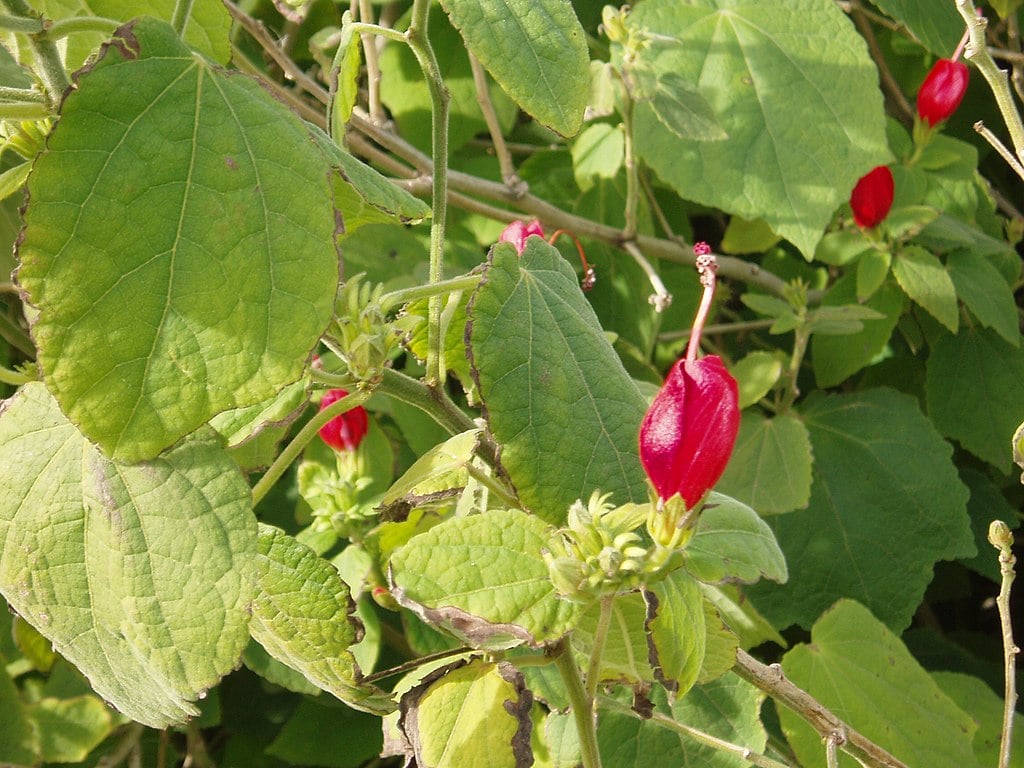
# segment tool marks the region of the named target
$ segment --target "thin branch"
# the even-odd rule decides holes
[[[482,197],[507,204],[518,209],[521,215],[509,214],[506,220],[521,218],[523,213],[533,216],[553,228],[567,229],[582,239],[599,240],[619,248],[628,240],[623,230],[572,214],[532,194],[518,195],[503,184],[482,179],[455,170],[448,173],[449,188],[476,197]],[[420,170],[420,184],[432,179],[433,165],[429,157],[391,132],[376,126],[362,110],[355,110],[349,125]],[[718,260],[720,277],[744,281],[779,296],[784,295],[785,281],[751,262],[728,256],[719,256]],[[696,263],[691,248],[684,243],[638,234],[635,239],[638,248],[647,256],[692,266]],[[820,292],[809,292],[809,303],[820,301]]]
[[[979,120],[974,125],[974,130],[982,136],[996,151],[1020,178],[1024,181],[1024,167],[1021,163],[997,136]]]
[[[517,175],[509,150],[505,143],[504,137],[490,95],[486,72],[476,57],[470,51],[469,58],[473,75],[477,100],[489,131],[493,145],[493,149],[498,161],[502,180],[511,187],[523,184]]]
[[[371,119],[380,124],[384,124],[388,120],[381,101],[380,92],[381,71],[379,64],[377,41],[373,35],[364,34],[360,36],[366,68],[368,95],[368,106]],[[359,20],[368,23],[375,23],[373,16],[373,10],[370,0],[359,0]]]
[[[967,26],[969,37],[969,42],[965,50],[965,57],[974,63],[989,84],[1000,112],[1007,126],[1014,148],[1014,152],[1018,159],[1024,158],[1024,125],[1010,89],[1007,72],[997,66],[987,48],[985,34],[988,19],[979,15],[972,0],[956,0],[956,7]]]
[[[1015,578],[1015,557],[1012,552],[1013,536],[1006,524],[996,519],[990,526],[988,537],[990,543],[1000,551],[999,558],[1001,577],[1001,588],[996,601],[999,613],[1004,651],[1004,710],[1000,748],[999,768],[1008,768],[1010,763],[1013,723],[1017,699],[1016,682],[1016,655],[1021,651],[1014,642],[1010,601],[1011,586]]]
[[[661,313],[672,303],[673,298],[666,288],[656,271],[640,250],[635,241],[631,240],[623,243],[622,248],[629,254],[645,273],[652,286],[654,292],[648,299],[649,303],[653,306],[656,312]]]
[[[887,60],[878,43],[871,24],[858,0],[853,0],[850,4],[850,15],[855,25],[867,43],[870,54],[878,69],[883,89],[894,105],[902,122],[906,125],[912,125],[914,118],[914,111],[888,66]]]
[[[186,27],[191,15],[194,0],[176,0],[170,23],[176,34],[180,37],[184,37]]]
[[[802,717],[825,739],[837,733],[845,735],[845,741],[837,746],[869,768],[910,768],[879,746],[851,728],[809,694],[786,679],[780,666],[763,664],[742,650],[737,650],[735,672],[744,679],[764,691]]]
[[[288,79],[292,81],[322,104],[327,105],[330,99],[329,92],[298,67],[295,63],[280,47],[261,21],[254,18],[241,9],[231,0],[223,0],[225,6],[229,12],[254,39],[279,67]]]

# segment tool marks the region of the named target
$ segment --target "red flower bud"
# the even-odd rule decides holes
[[[659,497],[665,501],[679,492],[689,509],[697,504],[718,480],[726,468],[737,437],[740,418],[737,383],[716,355],[696,360],[680,360],[674,365],[642,422],[639,441],[641,462]]]
[[[878,166],[860,179],[851,193],[850,204],[856,224],[863,228],[871,228],[876,226],[886,218],[892,205],[894,197],[894,180],[891,170],[886,166]]]
[[[508,242],[512,244],[516,247],[518,253],[522,253],[524,249],[527,237],[531,235],[536,235],[543,238],[544,234],[542,227],[538,220],[533,220],[528,223],[519,220],[515,220],[506,226],[499,238],[499,242]]]
[[[917,99],[917,115],[931,127],[948,119],[956,110],[964,97],[969,79],[969,69],[964,63],[947,59],[940,59],[935,63],[920,87]]]
[[[356,449],[368,431],[368,416],[366,411],[362,406],[358,406],[332,419],[319,430],[319,435],[327,445],[338,451],[350,451]],[[325,393],[320,404],[321,411],[333,403],[347,396],[347,391],[340,389],[332,389]]]

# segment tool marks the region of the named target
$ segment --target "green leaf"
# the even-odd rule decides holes
[[[623,167],[625,138],[622,126],[613,126],[606,123],[596,123],[586,128],[577,138],[572,147],[573,171],[577,185],[583,193],[594,187],[594,177],[614,179]]]
[[[701,513],[696,532],[684,551],[685,567],[696,578],[707,583],[721,583],[725,581],[752,583],[764,577],[783,584],[788,578],[786,560],[776,541],[772,530],[751,508],[736,500],[717,492],[711,492]]]
[[[1010,344],[1015,347],[1019,346],[1021,336],[1018,324],[1018,314],[1012,290],[997,268],[986,257],[960,250],[948,254],[946,265],[958,296],[977,318],[983,326],[991,328]]]
[[[228,447],[235,447],[251,441],[269,427],[290,425],[300,414],[308,402],[309,378],[303,378],[289,385],[264,401],[248,406],[219,413],[210,420],[210,425],[222,435]]]
[[[669,573],[666,578],[651,585],[642,592],[647,608],[645,625],[648,635],[649,655],[656,679],[675,695],[684,695],[696,682],[704,662],[707,640],[705,602],[698,583],[682,568]]]
[[[380,503],[382,507],[388,507],[403,501],[414,505],[419,500],[428,500],[436,494],[464,487],[468,477],[466,466],[473,457],[479,441],[480,429],[474,429],[454,436],[424,453],[383,496]]]
[[[739,407],[743,409],[756,403],[771,391],[782,375],[783,364],[779,357],[769,352],[761,351],[756,351],[748,354],[733,365],[731,371],[738,384],[739,394]]]
[[[31,6],[46,18],[63,19],[81,16],[99,17],[124,22],[140,16],[149,16],[170,21],[175,7],[175,0],[35,0]],[[225,6],[218,0],[194,0],[184,36],[184,42],[200,53],[216,62],[226,65],[231,61],[231,44],[230,39],[232,20]],[[109,36],[99,32],[77,31],[66,38],[67,51],[64,60],[69,69],[76,69],[84,64],[89,56],[108,40]]]
[[[390,567],[394,598],[429,624],[446,629],[476,648],[505,649],[524,644],[539,646],[562,638],[575,624],[581,606],[561,599],[555,591],[542,553],[554,531],[540,519],[517,510],[494,510],[485,514],[449,519],[417,536],[391,557]]]
[[[565,136],[572,136],[579,130],[589,94],[589,59],[585,35],[570,3],[560,0],[500,0],[483,4],[475,0],[442,0],[442,5],[465,41],[466,46],[511,98],[538,121]]]
[[[432,214],[429,206],[339,146],[319,128],[311,125],[308,129],[324,154],[338,171],[343,182],[349,186],[363,204],[405,224],[419,223]],[[348,233],[355,228],[348,225],[350,210],[338,205],[346,222],[345,229]],[[361,207],[356,209],[354,217],[358,222],[366,216]]]
[[[1002,699],[981,679],[962,673],[942,671],[934,671],[930,675],[940,689],[962,710],[969,715],[977,727],[973,741],[973,750],[979,766],[999,765],[999,757],[1003,708]],[[1018,746],[1010,752],[1009,768],[1024,768],[1024,751]],[[1024,726],[1024,716],[1016,712],[1013,717],[1013,733],[1019,734]]]
[[[272,742],[266,748],[266,753],[294,765],[323,766],[327,768],[357,768],[366,764],[379,754],[382,744],[379,719],[344,707],[326,706],[320,702],[304,698],[288,718]]]
[[[890,158],[885,139],[885,119],[876,68],[862,39],[839,8],[812,0],[796,0],[782,4],[739,3],[734,0],[702,0],[689,5],[670,0],[654,0],[639,4],[625,19],[630,29],[652,41],[636,55],[639,63],[660,78],[669,75],[693,86],[711,107],[728,139],[717,141],[684,140],[665,126],[650,102],[637,104],[635,130],[638,155],[684,198],[750,219],[762,219],[810,259],[826,225],[862,174]]]
[[[888,277],[892,260],[892,253],[873,248],[862,253],[857,263],[857,301],[864,302],[875,294]]]
[[[256,532],[248,487],[233,462],[212,436],[188,438],[157,459],[133,466],[108,460],[69,423],[41,384],[32,383],[3,404],[0,419],[0,551],[0,591],[16,611],[52,641],[55,650],[84,672],[97,692],[131,718],[157,729],[198,714],[192,702],[236,666],[247,641]]]
[[[0,654],[0,765],[9,763],[15,766],[28,766],[37,764],[40,754],[40,735],[29,716],[27,708],[21,700],[18,690],[6,669],[7,660]],[[0,610],[6,610],[6,606],[0,605]]]
[[[272,657],[303,674],[309,682],[332,694],[353,708],[382,715],[394,708],[389,695],[371,685],[362,682],[362,675],[350,649],[362,636],[362,625],[356,617],[349,590],[334,567],[319,557],[310,549],[279,529],[261,523],[259,531],[259,554],[257,558],[257,592],[252,607],[251,635]]]
[[[701,588],[709,604],[715,608],[729,630],[737,635],[740,647],[751,648],[770,640],[781,647],[787,647],[787,642],[759,611],[753,605],[738,585],[711,585],[702,583]],[[730,669],[736,661],[734,652],[728,661]],[[712,652],[710,633],[708,654]]]
[[[839,336],[817,335],[812,337],[811,350],[817,385],[823,388],[837,385],[872,362],[877,355],[882,352],[889,340],[902,312],[904,300],[902,292],[895,285],[885,284],[864,305],[884,315],[877,320],[864,320],[862,330],[856,333]],[[856,303],[856,286],[853,277],[848,275],[835,283],[826,294],[823,300],[824,306],[840,306]]]
[[[919,246],[909,245],[904,247],[895,260],[892,267],[893,273],[900,286],[909,297],[926,310],[945,327],[953,333],[957,332],[959,325],[959,307],[954,283],[942,262],[934,255]]]
[[[260,402],[301,376],[307,357],[332,316],[339,269],[330,181],[322,158],[301,121],[247,76],[225,74],[185,48],[168,25],[144,17],[126,28],[62,103],[60,118],[30,176],[18,278],[39,312],[32,330],[46,382],[71,420],[107,453],[130,460],[150,458],[221,411]]]
[[[110,711],[99,698],[89,694],[67,699],[44,698],[32,705],[30,713],[40,735],[41,755],[43,761],[57,763],[80,763],[113,731],[113,721]]]
[[[926,385],[928,414],[942,434],[957,441],[967,450],[1006,473],[1012,466],[1011,441],[1017,427],[1024,418],[1024,349],[1011,347],[992,330],[964,328],[958,336],[943,335],[933,345],[927,366]]]
[[[740,644],[740,638],[725,622],[715,605],[708,599],[703,600],[704,622],[706,633],[704,658],[697,679],[697,683],[706,683],[718,678],[733,668],[736,663],[736,652]],[[707,585],[699,585],[702,593]]]
[[[730,219],[720,244],[720,248],[723,253],[734,254],[760,254],[766,252],[780,241],[779,237],[764,220],[760,219],[749,221],[738,216],[734,216]]]
[[[601,705],[598,733],[599,748],[605,765],[632,768],[663,768],[668,765],[707,768],[746,768],[751,764],[738,756],[700,743],[684,734],[673,732],[656,720],[643,719],[628,710],[628,705],[612,707],[605,701]],[[759,717],[763,695],[759,690],[732,674],[726,674],[708,683],[696,686],[669,706],[661,689],[656,687],[652,693],[656,713],[757,753],[762,753],[768,739]]]
[[[798,645],[783,657],[783,668],[788,678],[842,718],[850,726],[906,764],[944,768],[960,768],[977,765],[972,752],[972,738],[977,725],[945,695],[897,637],[864,607],[848,599],[838,603],[813,626],[811,643]],[[782,727],[801,764],[816,765],[823,761],[821,736],[789,709],[779,708]],[[838,765],[848,767],[859,765],[854,759],[843,755]]]
[[[242,661],[246,668],[254,672],[265,680],[287,690],[312,696],[317,696],[321,693],[320,689],[309,682],[303,674],[287,666],[268,654],[264,648],[255,640],[251,640],[242,657]]]
[[[814,460],[814,483],[808,508],[769,519],[790,567],[790,583],[781,587],[751,586],[748,591],[755,603],[778,628],[795,623],[807,627],[840,596],[858,599],[894,630],[903,630],[909,623],[932,577],[936,561],[973,555],[974,547],[966,509],[968,494],[951,461],[952,450],[921,412],[915,399],[888,389],[873,389],[854,394],[817,398],[804,409],[803,419],[811,438]]]
[[[762,515],[779,514],[806,507],[809,501],[812,480],[811,471],[813,462],[809,437],[806,428],[800,420],[789,414],[768,418],[757,412],[745,412],[742,417],[738,438],[731,458],[725,472],[716,486],[719,491],[748,505]]]
[[[931,0],[878,0],[875,5],[889,15],[906,26],[913,34],[936,57],[949,58],[957,46],[966,26],[953,3],[936,3]]]
[[[664,126],[680,139],[694,141],[720,141],[728,138],[710,104],[691,84],[674,72],[664,72],[653,82],[652,94],[643,94],[639,99],[649,102],[654,113]]]
[[[522,675],[513,665],[506,662],[492,663],[476,660],[462,666],[442,668],[427,676],[425,680],[402,697],[400,726],[418,765],[441,768],[528,768],[534,761],[530,739],[532,696],[525,686]]]
[[[471,303],[470,355],[491,431],[502,447],[501,459],[523,504],[548,522],[563,524],[569,506],[577,499],[587,499],[594,490],[612,494],[616,503],[647,501],[647,483],[638,458],[637,435],[647,404],[607,341],[570,268],[555,249],[535,237],[530,239],[520,259],[510,244],[495,246],[483,281]]]
[[[618,681],[626,684],[651,683],[656,679],[649,660],[650,649],[645,631],[647,609],[644,599],[638,591],[616,595],[612,605],[612,616],[601,659],[599,675],[601,681]],[[589,658],[592,650],[594,637],[600,614],[600,603],[594,602],[584,612],[571,636],[572,647],[581,656]]]

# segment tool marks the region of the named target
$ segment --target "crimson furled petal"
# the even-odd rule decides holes
[[[543,228],[538,220],[533,220],[528,223],[519,220],[515,220],[508,224],[502,232],[499,238],[499,242],[507,242],[512,244],[520,254],[524,251],[526,239],[531,235],[544,236]]]
[[[917,111],[920,118],[933,126],[948,119],[958,108],[965,94],[969,80],[969,69],[964,63],[947,59],[939,59],[934,65],[920,87],[917,100]]]
[[[887,166],[878,166],[860,179],[851,193],[850,204],[857,225],[866,229],[874,228],[885,219],[889,212],[893,203],[895,187],[893,174]]]
[[[680,493],[688,508],[696,504],[715,484],[723,473],[731,455],[738,432],[740,415],[737,384],[716,355],[692,361],[680,360],[674,366],[643,420],[640,432],[640,458],[646,472],[660,498],[666,500],[676,493]]]
[[[318,434],[325,443],[337,451],[349,451],[357,448],[368,431],[368,416],[366,411],[362,406],[358,406],[332,419],[319,430]],[[320,411],[349,394],[344,389],[333,389],[326,392],[321,400]]]

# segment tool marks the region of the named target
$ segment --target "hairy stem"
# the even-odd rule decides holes
[[[570,700],[579,740],[583,768],[601,768],[601,760],[597,743],[596,726],[593,708],[593,701],[584,688],[579,669],[574,660],[567,640],[563,639],[553,649],[554,661],[564,684]]]
[[[171,26],[179,37],[183,37],[190,17],[194,0],[176,0],[171,19]]]
[[[28,34],[28,39],[35,55],[38,68],[38,74],[45,85],[51,104],[58,104],[64,93],[70,86],[70,81],[55,43],[49,36],[44,23],[42,29]],[[25,0],[0,0],[0,5],[15,17],[41,22],[39,15],[35,13]]]
[[[367,96],[369,112],[372,119],[382,124],[386,121],[386,114],[381,101],[380,90],[381,71],[380,71],[377,42],[373,36],[364,34],[360,37],[363,50],[363,55],[366,67],[368,96]],[[374,23],[373,10],[370,0],[358,0],[360,20],[367,23]]]
[[[430,246],[429,283],[437,283],[443,279],[443,256],[447,203],[448,173],[448,131],[449,95],[444,85],[436,57],[428,38],[428,23],[430,4],[427,0],[415,0],[412,10],[412,22],[404,35],[421,68],[430,93],[432,109],[432,212]],[[440,296],[432,296],[428,306],[428,347],[426,367],[426,382],[434,387],[443,384],[445,372],[440,365],[442,344],[441,331],[442,300]]]
[[[395,308],[417,300],[464,290],[471,290],[479,284],[480,275],[467,275],[437,282],[433,284],[423,285],[392,291],[381,296],[380,304],[384,312],[388,312]]]
[[[120,22],[114,19],[94,16],[80,16],[62,19],[53,22],[49,29],[49,36],[55,40],[64,38],[76,33],[91,32],[98,32],[104,34],[111,34],[120,26]]]
[[[472,419],[459,409],[444,392],[428,386],[422,382],[392,369],[385,369],[378,391],[404,403],[415,406],[431,417],[452,435],[473,429],[477,426]]]
[[[956,0],[956,5],[968,28],[969,42],[965,51],[965,57],[974,63],[988,83],[997,103],[1000,112],[1008,128],[1017,158],[1024,159],[1024,124],[1011,92],[1007,72],[997,66],[986,46],[985,35],[987,21],[984,16],[979,16],[972,0]]]
[[[600,676],[600,672],[604,649],[611,623],[614,594],[607,594],[600,597],[600,611],[597,625],[595,629],[590,657],[585,679],[587,697],[591,702],[595,701]]]
[[[252,503],[254,507],[263,499],[276,482],[297,458],[322,427],[332,419],[364,403],[371,394],[369,390],[361,390],[352,393],[336,401],[314,415],[276,458],[271,466],[255,485],[252,491]]]

